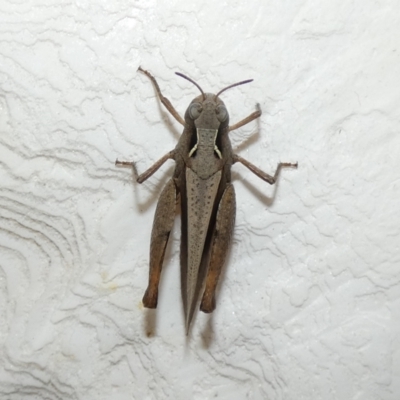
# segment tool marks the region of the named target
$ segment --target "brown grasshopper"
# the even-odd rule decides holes
[[[215,308],[215,293],[220,274],[227,255],[233,232],[236,209],[235,191],[231,181],[231,167],[235,162],[240,162],[260,178],[271,185],[275,183],[282,167],[297,167],[297,163],[279,163],[273,176],[269,175],[238,155],[233,153],[228,133],[260,117],[261,113],[260,108],[236,124],[229,126],[229,115],[223,101],[218,97],[227,89],[253,81],[247,80],[233,84],[219,91],[216,95],[204,92],[198,84],[181,73],[176,74],[190,81],[200,90],[201,94],[191,102],[182,119],[168,99],[163,96],[156,80],[149,72],[139,67],[139,71],[147,75],[152,82],[162,103],[177,121],[184,126],[183,132],[174,150],[170,151],[136,179],[139,184],[151,177],[168,159],[173,159],[176,164],[174,174],[163,190],[158,201],[151,234],[149,284],[143,298],[143,305],[148,308],[157,308],[159,283],[165,251],[175,216],[175,206],[179,194],[181,209],[181,248],[180,252],[181,272],[181,288],[187,333],[190,327],[200,292],[204,288],[199,310],[210,314]],[[120,161],[116,160],[116,166],[134,166],[134,162]]]

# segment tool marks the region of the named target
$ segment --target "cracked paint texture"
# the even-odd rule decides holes
[[[296,1],[256,0],[251,2],[95,0],[70,1],[36,0],[26,2],[3,0],[0,6],[0,398],[5,400],[252,399],[297,400],[398,400],[400,396],[400,260],[399,251],[400,199],[400,94],[399,88],[400,40],[399,5],[397,0]],[[259,102],[263,112],[261,119],[231,133],[234,151],[271,174],[279,161],[300,163],[298,170],[283,170],[277,185],[270,187],[239,164],[232,167],[238,206],[233,243],[217,297],[217,310],[211,315],[197,314],[191,338],[185,336],[179,285],[179,215],[167,251],[157,311],[144,310],[140,302],[147,283],[150,232],[157,198],[174,168],[170,161],[149,180],[138,186],[131,170],[113,167],[116,158],[135,161],[139,174],[174,147],[182,129],[161,106],[148,79],[136,71],[139,65],[153,73],[163,91],[181,114],[198,92],[194,86],[173,74],[178,70],[196,80],[206,92],[215,92],[232,83],[252,77],[255,81],[222,94],[233,124],[251,113]]]

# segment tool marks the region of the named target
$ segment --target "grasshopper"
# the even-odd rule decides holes
[[[191,82],[200,90],[201,94],[190,103],[183,120],[168,99],[163,96],[156,80],[149,72],[139,67],[139,71],[145,74],[152,82],[161,102],[177,121],[185,127],[175,149],[167,153],[136,179],[141,184],[154,174],[167,160],[172,159],[176,164],[174,174],[162,191],[157,205],[151,235],[149,282],[142,301],[146,308],[157,308],[158,289],[165,252],[175,216],[175,204],[180,197],[181,217],[181,247],[180,252],[181,274],[181,290],[184,309],[186,329],[188,333],[201,290],[203,293],[199,310],[210,314],[216,307],[215,294],[217,285],[229,248],[234,227],[236,208],[235,192],[231,180],[231,166],[238,162],[244,165],[260,178],[271,185],[275,183],[282,167],[297,167],[297,163],[279,163],[273,176],[267,174],[245,159],[233,153],[229,137],[229,132],[241,127],[261,116],[259,104],[256,111],[234,125],[229,126],[229,115],[226,107],[219,97],[226,90],[252,81],[252,79],[239,82],[220,90],[217,94],[205,93],[197,83],[181,73],[175,73]],[[134,162],[116,160],[116,165],[134,167]]]

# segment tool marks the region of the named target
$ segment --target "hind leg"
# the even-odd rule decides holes
[[[211,313],[215,308],[215,292],[224,262],[230,245],[234,227],[236,208],[235,192],[232,184],[229,184],[225,190],[221,199],[217,213],[216,219],[217,218],[212,240],[209,267],[207,273],[204,293],[201,301],[200,310],[206,313]]]
[[[166,247],[173,224],[175,216],[176,198],[176,188],[173,179],[171,179],[163,190],[158,201],[154,219],[151,237],[150,255],[149,283],[142,301],[144,306],[147,308],[157,308],[158,293],[158,289]]]

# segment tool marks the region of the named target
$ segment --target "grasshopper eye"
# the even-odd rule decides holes
[[[203,106],[199,103],[194,103],[190,105],[189,109],[189,113],[190,117],[194,120],[198,118],[203,110],[202,107]]]
[[[228,117],[228,112],[225,106],[222,105],[218,105],[216,108],[216,113],[217,119],[221,122],[225,121]]]

